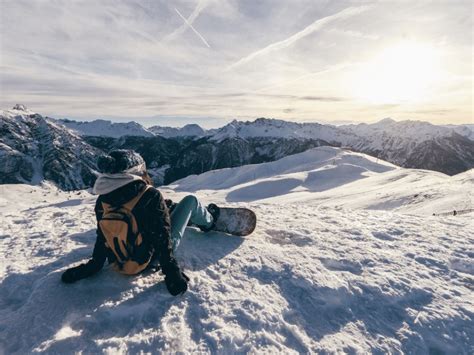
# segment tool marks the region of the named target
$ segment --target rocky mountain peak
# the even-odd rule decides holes
[[[17,104],[11,109],[21,111],[29,111],[27,107],[25,106],[27,105],[21,104]]]

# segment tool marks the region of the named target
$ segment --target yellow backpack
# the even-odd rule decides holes
[[[151,254],[149,246],[145,244],[141,234],[138,230],[138,226],[132,211],[140,199],[150,186],[147,186],[144,190],[135,197],[126,203],[118,207],[102,202],[103,212],[102,218],[99,222],[99,226],[105,238],[107,247],[111,249],[117,259],[114,265],[115,270],[123,274],[132,275],[136,274],[144,270],[150,262]]]

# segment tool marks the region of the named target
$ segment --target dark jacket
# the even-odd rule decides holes
[[[149,246],[149,251],[153,258],[158,260],[165,275],[171,272],[177,272],[179,268],[174,257],[173,252],[170,234],[170,219],[168,209],[160,192],[156,188],[152,187],[147,190],[133,209],[132,212],[136,219],[139,230],[144,240]],[[100,195],[96,201],[95,210],[97,222],[97,236],[91,260],[86,263],[79,266],[78,270],[77,279],[81,279],[92,275],[101,270],[107,258],[111,262],[115,261],[115,257],[111,250],[106,246],[105,239],[98,225],[102,217],[103,211],[102,202],[115,206],[119,206],[129,201],[143,190],[146,185],[143,181],[139,180],[130,183],[105,195]]]

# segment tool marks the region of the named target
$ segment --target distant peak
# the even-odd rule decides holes
[[[27,109],[26,105],[20,104],[16,104],[13,108],[13,110],[26,111],[28,111],[28,107]]]
[[[202,129],[198,124],[192,123],[191,124],[187,124],[184,126],[182,127],[185,128],[195,128]]]
[[[389,117],[385,118],[377,122],[379,124],[389,124],[396,123],[396,121]]]

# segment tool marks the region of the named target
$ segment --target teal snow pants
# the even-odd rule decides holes
[[[186,228],[189,222],[196,225],[206,227],[210,227],[213,221],[212,215],[208,211],[194,195],[188,195],[181,200],[172,211],[170,216],[171,222],[171,236],[173,248],[175,252],[183,236]]]

